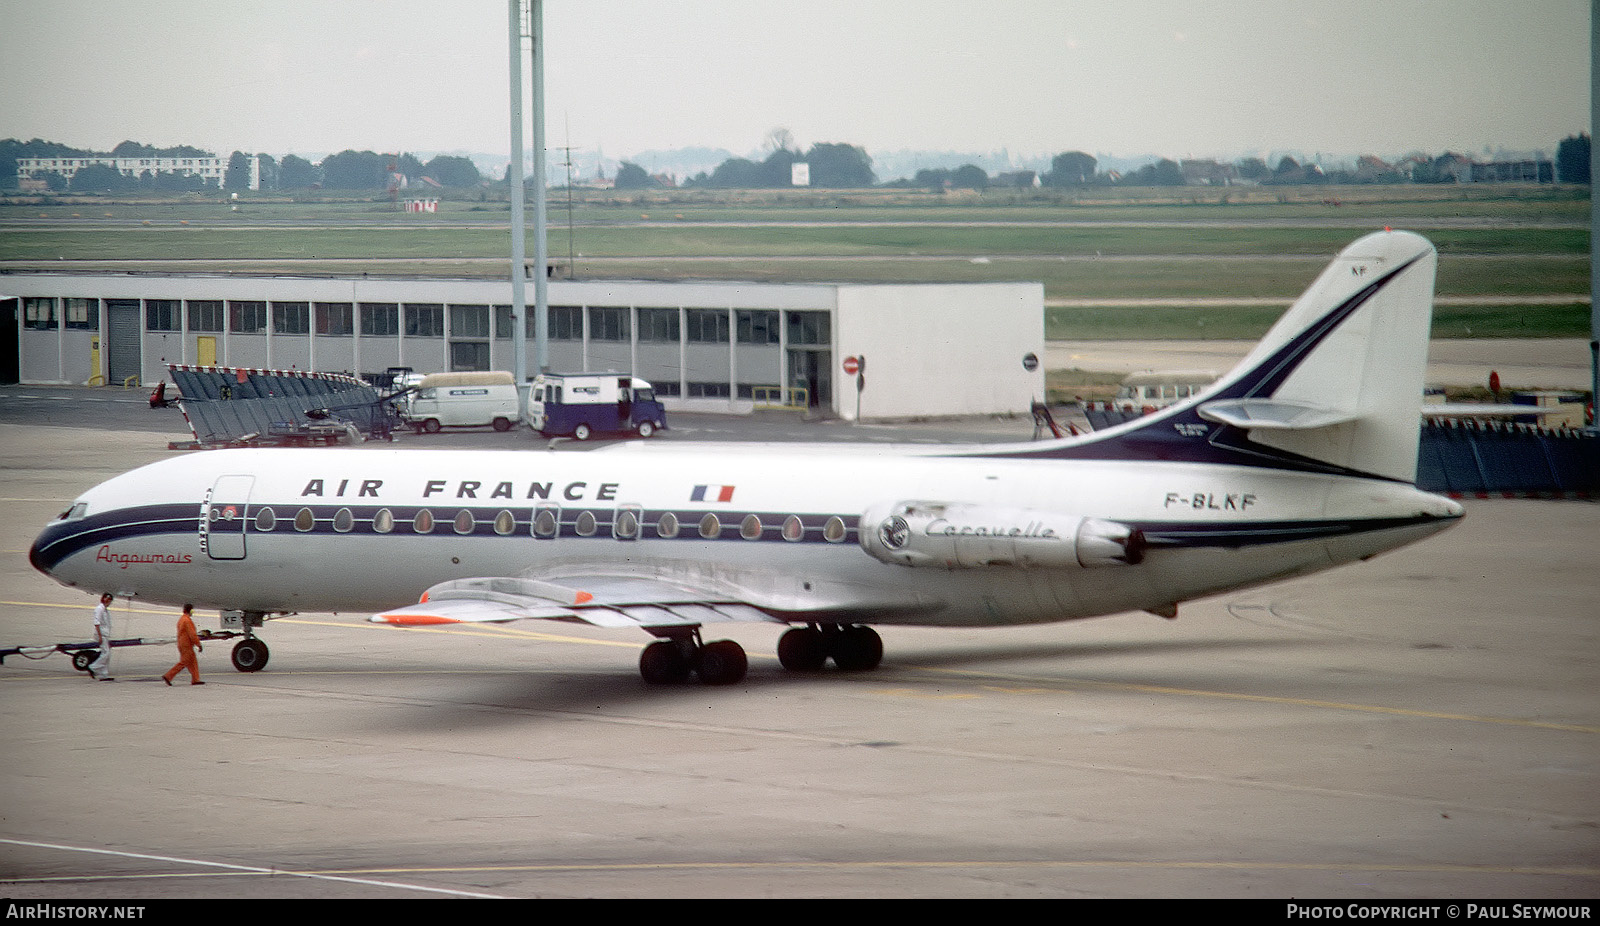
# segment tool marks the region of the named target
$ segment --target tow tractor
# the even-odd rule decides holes
[[[0,647],[0,665],[8,655],[37,660],[56,653],[69,654],[74,670],[86,673],[99,655],[99,644],[92,641]],[[237,670],[243,672],[255,672],[265,667],[269,654],[266,644],[248,631],[220,631],[200,630],[197,635],[201,643],[243,637],[232,651],[231,661]],[[175,645],[176,638],[136,638],[112,639],[111,648],[163,645]]]

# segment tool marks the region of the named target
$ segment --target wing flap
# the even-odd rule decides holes
[[[521,604],[500,600],[475,600],[458,599],[425,602],[376,614],[368,619],[373,622],[406,627],[432,626],[465,623],[494,623],[528,619],[571,619],[579,616],[575,610],[554,606],[546,602],[531,601]]]
[[[432,626],[462,623],[494,623],[528,619],[576,620],[600,627],[660,628],[665,627],[691,627],[706,623],[745,622],[784,623],[763,610],[727,597],[656,578],[633,576],[570,577],[560,582],[508,577],[486,577],[449,581],[430,588],[420,603],[375,614],[369,621],[405,627]]]

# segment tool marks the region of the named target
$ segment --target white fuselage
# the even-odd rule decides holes
[[[1461,509],[1451,501],[1387,480],[1215,464],[1006,458],[985,448],[927,450],[674,443],[583,452],[332,449],[217,450],[159,462],[110,480],[81,497],[68,517],[48,526],[32,551],[35,564],[64,584],[167,604],[254,612],[377,611],[411,603],[437,582],[482,576],[558,576],[567,563],[629,575],[688,569],[736,585],[747,600],[797,621],[846,612],[857,622],[981,625],[1053,621],[1137,609],[1164,610],[1190,598],[1338,565],[1421,539],[1453,523]],[[876,559],[859,543],[863,512],[909,499],[956,503],[980,516],[938,530],[1045,535],[1060,518],[1103,519],[1137,527],[1149,542],[1143,557],[1132,564],[1040,566],[904,566]]]

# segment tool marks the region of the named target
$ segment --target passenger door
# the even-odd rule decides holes
[[[225,475],[218,478],[210,494],[202,522],[204,534],[204,546],[209,557],[215,560],[242,560],[246,557],[245,534],[249,518],[249,498],[253,483],[253,475]]]

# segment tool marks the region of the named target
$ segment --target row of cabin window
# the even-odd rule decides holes
[[[637,509],[620,508],[612,525],[613,536],[622,539],[637,539],[641,532],[641,521]],[[560,529],[559,509],[539,508],[529,527],[534,537],[548,538],[556,536]],[[663,512],[655,523],[656,536],[665,539],[677,538],[683,528],[674,512]],[[708,512],[699,520],[696,529],[702,539],[717,539],[725,527],[716,513]],[[740,536],[748,540],[760,540],[767,527],[756,514],[748,514],[739,524]],[[805,528],[799,516],[788,515],[779,529],[781,538],[795,543],[804,538]],[[574,523],[574,530],[581,536],[594,536],[601,524],[591,511],[581,511]],[[437,520],[430,510],[422,509],[411,519],[411,530],[418,534],[433,533]],[[456,533],[464,535],[473,533],[478,523],[473,511],[461,509],[451,522]],[[825,524],[823,532],[826,541],[837,543],[846,539],[847,529],[841,517],[833,516]],[[263,507],[257,511],[253,526],[260,532],[271,532],[277,528],[277,516],[271,507]],[[373,516],[372,528],[375,533],[391,533],[399,522],[386,507]],[[510,510],[501,510],[492,521],[496,534],[509,535],[516,531],[516,517]],[[333,525],[336,532],[349,532],[355,528],[355,516],[349,508],[341,508],[334,514]],[[308,532],[315,528],[316,517],[310,508],[300,508],[292,523],[297,531]]]

